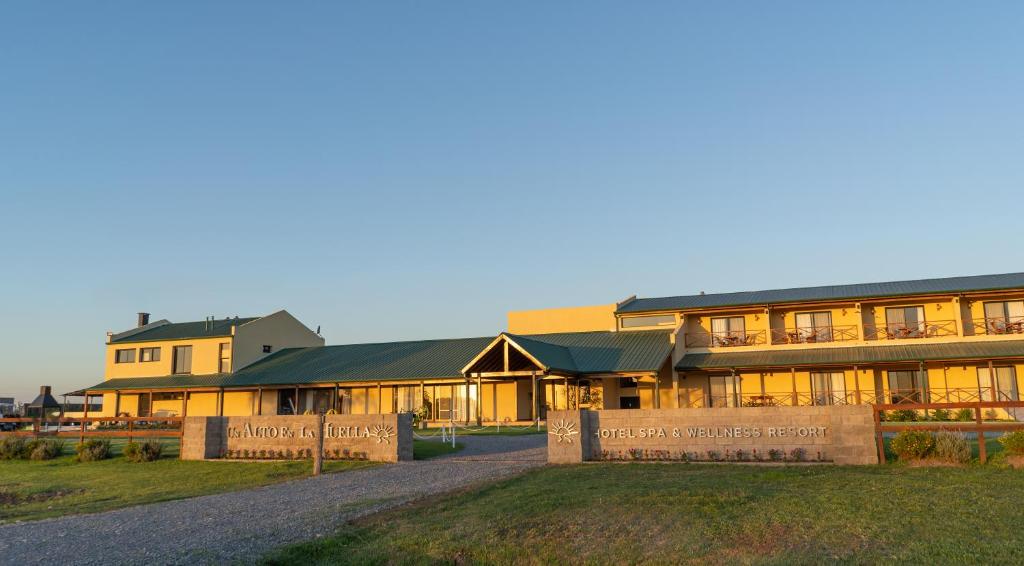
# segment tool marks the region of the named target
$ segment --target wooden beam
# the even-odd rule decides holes
[[[854,364],[853,368],[855,380],[855,400],[858,405],[862,404],[861,390],[860,383],[859,375],[860,371],[858,366]]]
[[[505,340],[503,349],[504,353],[504,363],[503,367],[505,372],[510,372],[509,342]]]
[[[531,409],[531,421],[535,421],[539,419],[539,411],[537,393],[537,377],[535,372],[531,372],[531,384],[532,388]]]
[[[792,406],[798,406],[798,397],[796,381],[796,368],[790,368],[792,388]]]
[[[470,407],[471,409],[470,388],[471,383],[470,381],[470,377],[467,375],[465,379],[465,411],[464,420],[467,427],[470,423]]]
[[[189,393],[188,390],[182,390],[182,417],[187,417],[187,411],[188,397]]]
[[[655,409],[660,409],[660,377],[658,374],[654,374],[654,401],[653,405]]]
[[[679,397],[679,373],[673,370],[672,375],[672,387],[673,401],[672,406],[677,409],[680,408]]]
[[[223,416],[224,389],[220,389],[217,394],[217,416]]]
[[[478,373],[477,378],[476,402],[477,410],[477,426],[482,426],[482,379]]]
[[[378,401],[377,414],[382,414],[382,382],[378,381],[377,384],[378,397]]]
[[[259,386],[257,393],[257,408],[256,415],[262,415],[262,408],[263,388]]]

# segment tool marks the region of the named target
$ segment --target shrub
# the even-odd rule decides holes
[[[972,458],[971,447],[963,433],[948,431],[940,431],[935,434],[934,456],[943,461],[958,463],[966,463]]]
[[[999,416],[998,412],[993,409],[989,409],[984,412],[984,420],[998,420]]]
[[[779,449],[771,448],[768,452],[770,461],[779,461],[783,460],[784,456],[784,452]]]
[[[975,420],[975,410],[968,408],[960,408],[956,413],[954,417],[955,421],[971,421]]]
[[[904,409],[894,410],[889,412],[886,419],[888,421],[900,422],[913,421],[917,420],[918,416],[916,410]]]
[[[925,457],[935,448],[935,437],[930,433],[926,431],[918,431],[911,430],[898,433],[893,439],[890,446],[900,459],[920,459]]]
[[[77,461],[82,462],[93,461],[97,461],[109,458],[111,445],[109,440],[91,439],[76,445]]]
[[[932,412],[932,420],[937,421],[947,421],[951,420],[952,416],[948,409],[937,409]]]
[[[150,440],[142,443],[131,442],[125,445],[124,451],[124,455],[129,461],[138,463],[154,461],[160,458],[162,451],[162,446],[159,442]]]
[[[26,442],[23,437],[10,436],[0,439],[0,460],[6,460],[19,459],[24,457]]]
[[[793,448],[790,452],[790,456],[791,460],[798,462],[804,461],[806,458],[806,450],[798,447],[799,448]]]
[[[37,461],[50,460],[58,457],[63,453],[64,447],[64,441],[56,439],[44,439],[30,442],[26,444],[25,454],[29,459]]]
[[[1024,454],[1024,431],[1016,431],[1003,434],[998,440],[1003,445],[1004,450],[1014,455],[1020,455]]]

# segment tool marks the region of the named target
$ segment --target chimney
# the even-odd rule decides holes
[[[138,312],[138,327],[142,327],[148,324],[149,322],[150,313],[142,312]]]
[[[51,390],[52,392],[51,386],[41,386],[40,389],[40,396],[44,397],[52,395],[51,394]]]

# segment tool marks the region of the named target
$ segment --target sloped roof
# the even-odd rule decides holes
[[[211,322],[203,321],[161,324],[148,329],[122,336],[116,334],[109,343],[131,343],[144,341],[173,340],[231,336],[231,326],[239,326],[257,320],[262,317],[218,319]]]
[[[656,371],[664,364],[672,349],[668,331],[628,331],[620,332],[599,331],[534,335],[504,334],[549,369],[576,374]]]
[[[1001,358],[1024,357],[1024,340],[1007,341],[981,341],[929,344],[914,344],[883,346],[866,346],[750,351],[744,352],[687,353],[675,366],[677,370],[718,369],[728,368],[795,367],[814,365],[844,365],[878,363],[950,360],[980,360]]]
[[[873,283],[783,289],[637,299],[618,308],[617,313],[636,313],[669,310],[677,310],[799,302],[844,300],[976,291],[986,291],[1024,288],[1024,273],[1001,274]]]

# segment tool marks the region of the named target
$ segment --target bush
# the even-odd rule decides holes
[[[963,433],[948,431],[940,431],[935,434],[934,441],[934,454],[936,458],[944,461],[956,463],[966,463],[970,461],[972,457],[971,447]]]
[[[930,433],[926,431],[919,431],[909,430],[898,433],[893,439],[891,443],[891,448],[897,455],[901,459],[921,459],[926,457],[935,448],[935,437]]]
[[[64,448],[64,441],[55,439],[43,439],[41,440],[36,440],[26,443],[23,457],[26,457],[32,460],[38,461],[49,460],[59,457],[63,452]]]
[[[904,409],[899,410],[894,410],[890,411],[885,420],[899,422],[916,421],[918,417],[916,410]]]
[[[131,442],[125,445],[124,451],[124,455],[130,462],[147,462],[154,461],[160,458],[162,450],[162,445],[156,441],[148,441],[140,443]]]
[[[5,460],[20,459],[25,457],[26,440],[23,437],[10,436],[0,439],[0,460]]]
[[[956,413],[954,417],[955,421],[971,421],[975,420],[975,410],[968,408],[960,408]]]
[[[76,445],[77,458],[78,462],[97,461],[109,458],[111,445],[109,440],[91,439]]]
[[[1020,455],[1024,454],[1024,431],[1016,431],[1003,434],[998,440],[1003,445],[1004,450],[1014,455]]]
[[[951,420],[951,412],[947,409],[937,409],[932,412],[931,417],[933,421],[947,421]]]

